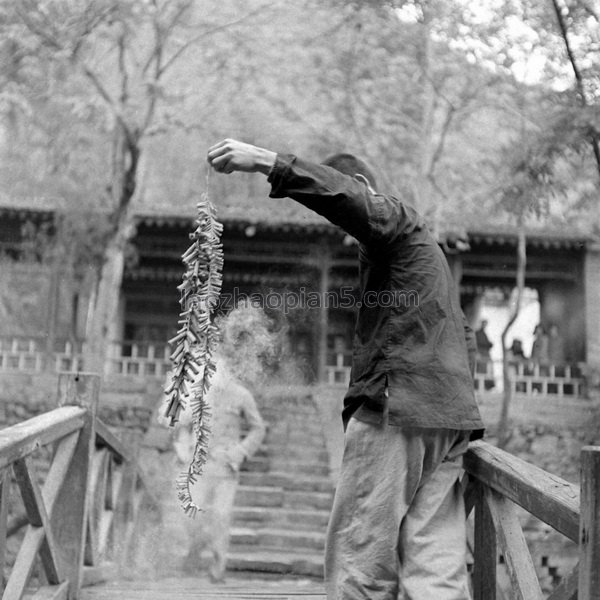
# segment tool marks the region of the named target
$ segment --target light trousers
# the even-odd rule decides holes
[[[346,430],[344,456],[327,535],[325,565],[325,577],[328,600],[470,600],[466,559],[466,520],[460,482],[462,471],[462,456],[467,449],[469,432],[452,430],[403,429],[385,424],[376,425],[351,419]]]
[[[217,581],[222,580],[225,574],[228,547],[235,495],[238,485],[237,473],[234,473],[225,465],[211,463],[206,463],[204,472],[192,488],[192,497],[194,501],[202,510],[196,517],[197,523],[190,522],[190,527],[194,527],[193,540],[188,557],[188,565],[195,563],[200,570],[207,569],[211,578]]]

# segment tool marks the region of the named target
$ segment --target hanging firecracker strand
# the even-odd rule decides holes
[[[190,488],[201,473],[207,457],[209,429],[208,422],[210,413],[206,398],[212,376],[217,369],[213,357],[218,337],[218,330],[211,319],[219,300],[222,282],[223,255],[221,242],[222,226],[216,219],[216,212],[208,197],[208,179],[207,175],[207,191],[197,206],[196,228],[190,235],[192,243],[183,255],[184,271],[182,282],[179,286],[181,308],[178,333],[168,342],[173,348],[170,358],[172,365],[170,382],[165,390],[167,407],[165,414],[173,427],[178,421],[180,412],[185,409],[188,401],[191,407],[194,436],[196,441],[193,456],[188,470],[179,476],[176,483],[179,499],[186,514],[194,517],[199,508],[192,500]]]

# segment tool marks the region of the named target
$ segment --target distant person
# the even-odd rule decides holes
[[[565,355],[564,340],[556,324],[552,324],[549,330],[548,341],[548,361],[554,365],[561,365],[565,363]]]
[[[515,338],[512,343],[511,347],[509,349],[509,360],[518,362],[527,360],[523,349],[522,342],[519,338]]]
[[[537,363],[544,364],[548,362],[549,358],[548,354],[549,348],[549,343],[548,336],[542,324],[539,324],[535,326],[533,334],[534,336],[531,353],[531,360]]]
[[[478,356],[483,359],[489,360],[490,356],[490,352],[493,344],[489,339],[485,330],[488,324],[488,320],[482,320],[480,326],[475,333],[475,338],[477,349]]]

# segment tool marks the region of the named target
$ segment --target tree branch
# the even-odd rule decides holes
[[[585,92],[584,80],[578,65],[570,43],[566,24],[560,7],[557,0],[552,1],[561,35],[565,44],[567,55],[575,76],[577,88],[582,107],[587,107],[588,103]],[[600,145],[597,134],[590,132],[590,139],[596,163],[599,176],[600,174]]]
[[[162,27],[160,19],[163,11],[159,11],[155,0],[153,3],[156,9],[152,25],[155,39],[155,48],[159,47],[162,49],[164,46],[164,41],[167,36],[165,35],[171,32],[191,3],[189,1],[185,3],[180,4],[178,8],[174,13],[167,24]],[[153,62],[156,54],[155,54],[154,48],[142,68],[142,74],[145,75],[148,71]],[[165,4],[162,9],[169,5]]]
[[[81,64],[81,68],[85,76],[89,79],[100,95],[105,101],[113,113],[120,125],[129,144],[136,144],[136,137],[131,130],[122,112],[115,101],[107,91],[98,77],[90,68],[85,65]]]
[[[151,87],[148,92],[150,97],[149,98],[146,114],[144,118],[141,130],[145,132],[149,127],[152,121],[155,112],[156,102],[157,87],[160,77],[160,72],[162,64],[163,50],[163,36],[158,16],[156,17],[153,24],[155,39],[155,44],[147,63],[144,68],[144,73],[154,61],[154,73]]]
[[[553,5],[557,19],[557,21],[566,50],[569,61],[573,70],[576,81],[577,89],[582,103],[585,107],[587,105],[587,101],[585,93],[583,77],[578,66],[570,43],[566,24],[560,7],[557,0],[552,0]]]
[[[93,1],[89,2],[84,11],[83,20],[84,25],[81,33],[77,36],[77,40],[71,52],[72,56],[74,56],[78,53],[86,38],[93,32],[96,27],[105,22],[107,18],[117,10],[117,6],[113,4],[109,5],[103,10],[98,11],[89,17],[88,16],[90,9],[94,5]]]
[[[217,26],[212,29],[206,30],[189,40],[177,49],[163,64],[158,77],[162,77],[164,74],[185,51],[205,37],[209,36],[239,24],[257,14],[270,5],[264,4],[236,20]]]
[[[600,14],[595,8],[591,6],[589,2],[582,0],[581,4],[584,10],[598,22],[600,22]]]
[[[53,37],[48,33],[52,28],[52,24],[48,22],[47,18],[43,15],[48,25],[47,29],[36,23],[31,19],[26,11],[20,9],[19,5],[17,5],[17,13],[27,28],[45,44],[57,50],[63,50],[62,45],[58,43],[55,37]]]
[[[129,97],[128,86],[128,75],[125,57],[125,33],[124,31],[119,35],[118,42],[118,65],[121,78],[121,91],[120,100],[121,106],[125,105]]]
[[[429,171],[426,175],[432,178],[437,164],[440,159],[445,148],[446,141],[456,110],[455,105],[450,105],[445,117],[438,136],[438,140],[432,156],[429,162]]]

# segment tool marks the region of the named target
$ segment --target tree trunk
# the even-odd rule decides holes
[[[140,157],[139,140],[117,130],[117,149],[114,162],[113,191],[117,205],[113,218],[114,229],[105,247],[104,259],[97,282],[94,305],[84,351],[84,364],[87,371],[104,374],[109,347],[113,341],[110,337],[118,316],[118,309],[125,262],[125,248],[134,231],[133,227],[132,206],[135,194],[138,189],[137,180]]]
[[[525,286],[526,262],[526,238],[522,219],[519,219],[518,228],[516,291],[515,305],[508,322],[501,335],[503,376],[503,397],[501,411],[498,424],[498,446],[502,448],[506,446],[510,438],[509,433],[509,409],[512,398],[512,391],[510,367],[508,350],[506,340],[508,333],[519,315]]]
[[[417,202],[420,209],[427,216],[429,225],[437,240],[439,233],[438,205],[436,201],[434,187],[431,180],[434,137],[436,95],[433,84],[432,63],[431,15],[428,10],[424,10],[422,29],[422,42],[423,46],[421,59],[423,103],[421,118],[421,124],[418,175],[416,186]]]
[[[101,269],[95,292],[95,303],[85,345],[84,356],[85,370],[103,375],[107,356],[111,341],[110,334],[117,317],[121,286],[124,269],[124,248],[127,241],[125,236],[120,234],[113,237],[108,244],[105,251],[105,260]]]

